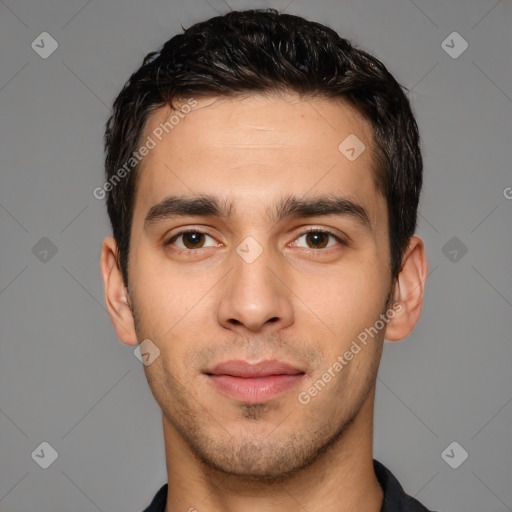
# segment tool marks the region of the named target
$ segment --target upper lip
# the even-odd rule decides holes
[[[227,375],[245,378],[270,376],[271,375],[293,375],[305,373],[303,371],[285,362],[276,360],[267,360],[256,363],[252,363],[242,360],[229,360],[218,364],[211,369],[206,371],[205,374],[216,375]]]

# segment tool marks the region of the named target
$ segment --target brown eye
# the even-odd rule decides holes
[[[200,248],[204,243],[205,237],[203,233],[193,232],[188,232],[181,235],[184,238],[182,238],[184,246],[189,249]]]
[[[292,245],[308,249],[325,249],[337,244],[343,244],[342,240],[339,237],[328,231],[311,229],[300,235],[293,243]]]
[[[180,249],[189,250],[199,249],[209,247],[213,247],[217,245],[215,239],[211,236],[205,233],[197,231],[192,231],[182,231],[171,238],[166,245],[174,245]]]
[[[306,236],[306,242],[310,248],[314,248],[314,249],[326,247],[329,241],[329,234],[324,232],[309,232]]]

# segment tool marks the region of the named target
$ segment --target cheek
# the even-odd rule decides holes
[[[320,325],[329,332],[330,336],[334,337],[342,343],[352,336],[357,335],[360,330],[372,324],[382,311],[388,290],[388,284],[382,277],[376,267],[369,265],[342,267],[336,272],[312,279],[311,275],[305,275],[295,281],[294,291],[304,304],[301,308],[305,308],[307,320],[303,327],[310,330],[312,326],[309,311],[314,313]],[[298,316],[297,321],[302,321]]]
[[[180,325],[197,319],[196,306],[201,302],[211,285],[212,276],[207,273],[200,279],[186,272],[178,266],[172,265],[164,250],[143,250],[139,248],[130,256],[131,261],[130,287],[142,324],[154,337],[167,339]]]
[[[189,280],[181,272],[173,272],[172,278],[161,273],[149,270],[141,273],[137,288],[134,292],[134,301],[142,335],[152,340],[160,350],[159,365],[151,365],[145,368],[147,372],[157,374],[160,383],[171,389],[173,384],[178,386],[192,378],[197,365],[190,364],[194,354],[198,353],[210,342],[209,338],[212,334],[212,321],[215,311],[213,296],[207,293],[213,286],[201,279]]]

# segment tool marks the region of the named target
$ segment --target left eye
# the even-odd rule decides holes
[[[296,241],[303,239],[307,246],[299,245],[299,246],[308,248],[313,249],[322,249],[330,247],[335,244],[336,241],[341,241],[338,237],[331,233],[326,231],[316,230],[306,232],[297,238],[293,245],[298,245]]]
[[[184,231],[176,235],[169,240],[168,244],[172,244],[175,242],[180,241],[180,243],[175,243],[176,246],[182,249],[198,249],[206,247],[212,247],[217,245],[217,242],[209,235],[205,233],[197,231]],[[212,242],[208,245],[206,245],[207,240],[205,239],[210,239]]]

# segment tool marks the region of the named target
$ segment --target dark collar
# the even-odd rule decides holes
[[[384,497],[382,506],[380,512],[431,512],[426,508],[416,499],[406,494],[401,485],[392,473],[382,464],[373,458],[373,464],[375,473],[384,493]]]
[[[383,503],[380,512],[431,512],[414,498],[406,494],[398,481],[390,471],[381,463],[373,459],[374,470],[377,478],[383,490],[384,496]],[[164,512],[167,499],[168,489],[168,484],[164,484],[157,493],[149,506],[142,512]]]

